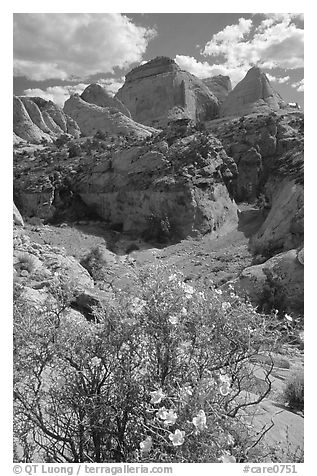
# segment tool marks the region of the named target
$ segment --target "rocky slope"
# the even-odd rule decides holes
[[[88,86],[83,92],[80,96],[83,100],[91,104],[94,104],[101,107],[105,107],[116,108],[120,112],[128,117],[132,117],[129,111],[122,103],[119,99],[115,97],[111,97],[103,87],[99,84],[93,83]]]
[[[208,88],[217,98],[219,102],[220,106],[222,104],[232,89],[231,81],[229,77],[230,76],[219,75],[203,79],[203,82]]]
[[[50,142],[59,135],[66,133],[74,137],[79,137],[80,133],[79,127],[73,119],[67,115],[57,106],[51,101],[47,101],[38,97],[15,97],[13,101],[13,118],[14,142],[18,143],[19,139],[27,141],[31,143],[39,143],[43,140]]]
[[[88,136],[93,135],[98,131],[114,134],[121,134],[142,138],[150,136],[155,130],[142,124],[137,123],[118,110],[117,108],[107,107],[103,107],[84,101],[79,95],[75,94],[68,99],[64,105],[64,112],[75,120],[78,124],[83,135]]]
[[[246,75],[235,87],[229,94],[221,106],[220,114],[222,117],[227,116],[240,116],[252,113],[253,112],[263,112],[276,111],[286,106],[285,103],[281,97],[272,87],[265,73],[259,67],[253,67],[248,71]]]
[[[125,83],[115,96],[130,110],[133,119],[138,122],[156,127],[161,127],[167,124],[169,120],[188,118],[198,122],[207,120],[218,116],[219,106],[217,98],[201,80],[187,72],[181,70],[172,59],[165,57],[158,57],[140,66],[139,66],[126,75]]]

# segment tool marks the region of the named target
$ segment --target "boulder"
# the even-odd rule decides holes
[[[100,84],[93,83],[88,86],[83,92],[80,96],[83,100],[91,104],[94,104],[101,107],[105,107],[116,108],[120,112],[130,118],[132,117],[128,109],[122,103],[119,99],[115,97],[111,97],[105,89]]]
[[[87,136],[93,135],[98,131],[107,132],[111,134],[122,134],[128,136],[133,136],[137,138],[144,138],[152,135],[155,131],[155,129],[139,124],[120,112],[116,108],[102,107],[84,101],[79,95],[75,94],[68,99],[64,105],[64,112],[75,120],[79,126],[82,133]]]
[[[259,67],[252,67],[247,73],[245,77],[241,80],[229,94],[221,106],[220,113],[221,117],[228,116],[240,116],[256,112],[276,111],[286,106],[286,104],[281,97],[272,87],[265,73]]]
[[[13,123],[14,133],[19,137],[24,140],[28,142],[35,143],[40,143],[44,139],[48,141],[48,142],[52,142],[52,138],[48,133],[43,131],[33,122],[26,109],[22,101],[19,97],[14,96],[13,103]]]
[[[180,69],[173,59],[165,57],[158,57],[148,62],[135,68],[126,75],[125,82],[116,94],[116,98],[120,100],[129,110],[133,119],[140,123],[155,127],[164,127],[169,121],[184,118],[189,118],[196,122],[205,121],[217,117],[219,110],[218,99],[200,79],[189,73]]]
[[[303,254],[302,250],[293,249],[286,252],[279,253],[262,264],[245,268],[238,278],[230,283],[240,295],[248,298],[254,305],[260,305],[265,311],[274,308],[289,312],[302,313],[304,304],[304,267],[301,260]]]

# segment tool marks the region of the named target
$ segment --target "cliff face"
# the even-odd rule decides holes
[[[178,238],[211,232],[221,227],[225,223],[237,223],[237,211],[235,202],[231,200],[222,175],[234,174],[236,170],[234,162],[228,158],[218,141],[211,137],[205,145],[201,143],[202,138],[198,134],[176,141],[169,149],[166,142],[129,148],[115,153],[112,157],[84,172],[77,185],[77,191],[85,203],[91,207],[108,222],[121,227],[125,231],[140,233],[151,233],[151,228],[161,226],[164,222],[170,233]]]
[[[164,57],[159,57],[134,69],[127,74],[125,83],[115,96],[130,110],[133,119],[138,122],[156,127],[164,126],[171,120],[188,118],[196,122],[212,119],[218,116],[219,108],[218,100],[201,80],[187,72],[181,70],[172,59]]]
[[[51,101],[47,101],[41,98],[35,97],[14,97],[13,108],[13,128],[16,138],[15,140],[17,143],[19,138],[32,143],[39,143],[44,139],[50,143],[59,135],[66,133],[78,138],[80,134],[80,129],[74,120],[68,116],[57,106]]]
[[[219,102],[219,104],[222,104],[232,89],[231,81],[229,77],[229,76],[218,75],[213,77],[203,79],[203,82],[208,88],[217,98]]]
[[[257,67],[253,67],[248,71],[246,75],[235,87],[228,95],[221,107],[220,114],[222,117],[227,116],[240,116],[249,114],[255,112],[265,112],[276,111],[287,106],[281,97],[272,87],[267,77],[261,69]]]
[[[117,108],[102,107],[86,102],[78,95],[73,95],[64,103],[64,112],[73,118],[78,124],[82,133],[87,136],[93,135],[99,130],[103,132],[108,132],[113,134],[134,135],[135,137],[142,138],[151,135],[155,130],[152,128],[137,123],[125,115],[119,112]]]

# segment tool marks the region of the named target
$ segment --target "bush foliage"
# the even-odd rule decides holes
[[[256,366],[253,357],[262,352],[267,353],[277,341],[273,331],[267,332],[267,321],[234,295],[225,297],[211,285],[208,291],[189,285],[181,274],[160,267],[151,269],[145,274],[140,276],[138,285],[131,291],[113,295],[107,306],[95,310],[96,322],[88,322],[67,307],[71,296],[64,290],[57,292],[58,299],[53,299],[41,308],[28,308],[17,299],[15,307],[15,426],[16,450],[20,461],[31,461],[35,454],[40,461],[54,462],[247,462],[249,452],[258,444],[259,436],[253,435],[247,420],[245,409],[251,408],[267,395],[271,388],[270,375],[272,367],[267,367],[264,388],[252,399],[246,390],[251,390]]]

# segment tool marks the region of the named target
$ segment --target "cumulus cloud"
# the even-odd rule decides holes
[[[303,92],[304,90],[304,77],[303,79],[299,81],[292,84],[291,86],[297,90],[299,92]]]
[[[140,62],[149,42],[156,34],[155,30],[135,25],[127,16],[116,13],[93,14],[83,13],[15,13],[14,18],[14,75],[19,76],[25,76],[33,80],[43,80],[51,78],[68,79],[72,77],[84,79],[93,74],[112,72],[115,67],[122,68],[128,67],[135,62]]]
[[[290,80],[290,76],[278,77],[271,75],[268,72],[266,75],[269,80],[269,81],[274,82],[278,82],[276,83],[282,84],[288,82]]]
[[[47,100],[50,100],[62,107],[65,101],[69,98],[71,94],[75,94],[76,93],[81,94],[88,84],[80,83],[81,84],[66,86],[55,86],[49,87],[44,90],[39,88],[33,88],[24,90],[24,95],[33,97],[38,96],[43,98]]]
[[[241,80],[245,75],[247,73],[248,67],[242,68],[231,67],[226,64],[220,64],[216,63],[214,64],[210,64],[206,61],[202,62],[197,61],[194,57],[182,55],[176,55],[175,61],[179,66],[180,68],[189,72],[202,79],[218,75],[222,75],[229,76],[233,84],[235,84]]]
[[[80,95],[89,84],[83,83],[72,85],[62,85],[52,86],[45,89],[38,88],[34,88],[26,89],[23,94],[26,96],[38,96],[51,101],[60,106],[63,107],[64,103],[71,95],[76,93]],[[96,82],[105,88],[109,95],[114,96],[118,89],[123,85],[124,81],[124,77],[119,78],[109,78],[101,79]]]
[[[304,30],[296,25],[293,21],[295,15],[298,19],[298,14],[267,14],[265,19],[256,23],[251,20],[240,18],[237,24],[227,26],[221,31],[215,34],[207,43],[202,51],[203,55],[212,58],[229,70],[233,70],[237,68],[245,71],[255,65],[270,69],[278,67],[288,69],[302,68],[304,65],[304,53],[303,49],[304,37]]]

